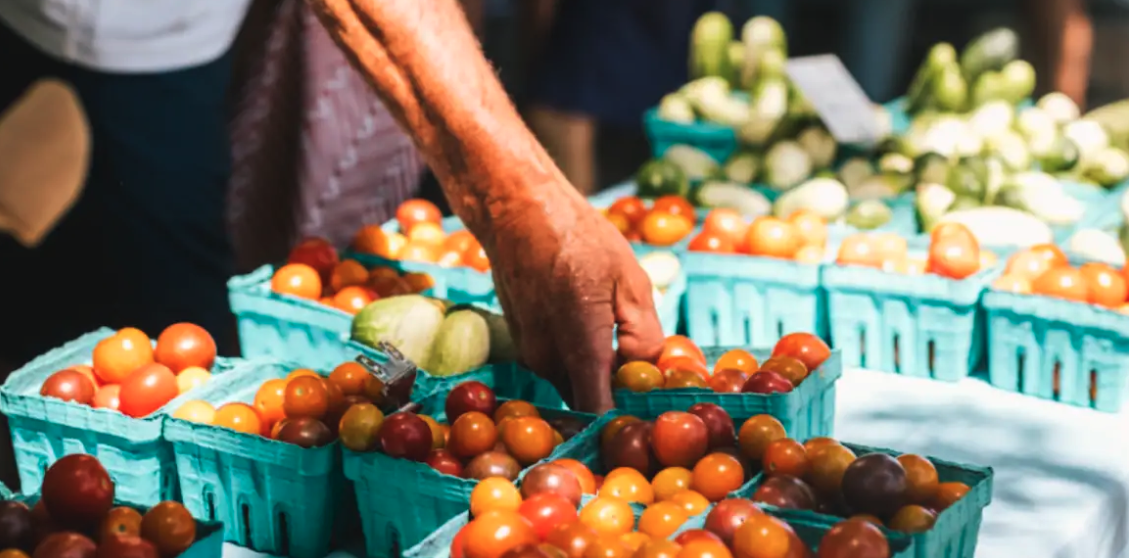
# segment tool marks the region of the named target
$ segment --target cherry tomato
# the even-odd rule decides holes
[[[799,542],[795,533],[789,525],[783,521],[767,514],[752,514],[734,533],[732,544],[735,556],[739,558],[753,558],[784,557],[789,555],[789,547]]]
[[[958,238],[968,241],[975,241],[975,237],[968,228],[961,224],[950,222],[938,224],[932,231],[930,241],[932,243],[944,238]]]
[[[664,389],[677,389],[692,388],[709,389],[707,381],[700,371],[696,371],[678,368],[672,368],[664,372],[666,379],[664,383]]]
[[[626,235],[630,233],[634,232],[629,221],[625,216],[617,214],[607,214],[606,217],[611,224],[622,234]]]
[[[435,282],[433,277],[427,273],[417,272],[409,272],[401,276],[401,280],[409,286],[415,294],[419,294],[435,287]]]
[[[288,381],[284,379],[270,379],[263,383],[257,391],[253,401],[253,407],[265,424],[272,425],[286,417],[283,405]]]
[[[1058,267],[1050,269],[1032,282],[1032,290],[1034,294],[1080,302],[1087,302],[1090,297],[1088,285],[1084,275],[1078,269],[1070,267]]]
[[[749,254],[759,256],[787,259],[792,259],[803,245],[798,229],[794,224],[774,217],[761,217],[754,220],[747,233],[745,245]]]
[[[146,416],[156,411],[174,398],[179,394],[176,377],[169,368],[161,364],[153,363],[144,366],[134,371],[122,382],[119,395],[121,412],[132,417],[141,417]]]
[[[791,357],[802,363],[808,372],[818,369],[831,355],[831,349],[824,341],[817,336],[809,333],[796,332],[785,335],[776,343],[772,353],[772,357]]]
[[[663,373],[654,365],[645,361],[633,361],[625,364],[618,369],[615,375],[614,380],[616,387],[624,388],[630,391],[639,393],[651,391],[662,387],[665,379]]]
[[[732,349],[723,354],[714,365],[714,372],[726,369],[731,369],[738,370],[747,375],[749,375],[757,371],[758,367],[758,361],[752,354],[745,350],[739,348],[737,349]]]
[[[141,536],[155,545],[162,556],[178,556],[195,542],[196,532],[196,522],[182,504],[176,502],[164,501],[149,509],[144,515],[141,522]]]
[[[1004,275],[1011,275],[1025,278],[1032,281],[1040,276],[1051,268],[1050,261],[1046,258],[1044,254],[1036,252],[1030,249],[1025,249],[1014,254],[1009,258],[1005,270]]]
[[[822,263],[824,256],[825,249],[822,247],[808,245],[800,248],[796,253],[793,259],[798,263],[810,265],[816,265]]]
[[[184,403],[171,415],[175,418],[203,424],[213,424],[216,411],[214,407],[208,402],[199,400],[192,400]]]
[[[120,410],[120,395],[121,385],[111,384],[99,388],[90,404],[96,408],[105,408],[115,410]]]
[[[586,550],[593,542],[600,538],[600,534],[592,527],[581,521],[559,523],[549,531],[545,539],[546,543],[564,551],[568,558],[583,558]]]
[[[860,519],[849,519],[835,525],[825,533],[818,547],[818,558],[850,558],[860,556],[890,556],[890,551],[887,539],[880,529],[870,522]]]
[[[181,371],[176,377],[177,386],[179,394],[183,394],[188,392],[195,388],[203,386],[211,380],[211,373],[204,369],[199,367],[190,367]]]
[[[338,426],[338,432],[342,445],[353,451],[361,452],[372,451],[378,447],[379,433],[384,421],[384,414],[374,405],[370,403],[360,403],[349,407],[340,420]]]
[[[471,492],[470,499],[470,509],[472,517],[478,517],[485,513],[492,511],[517,511],[522,502],[521,494],[511,481],[500,477],[492,477],[480,481]]]
[[[1035,245],[1030,247],[1029,251],[1047,261],[1050,268],[1062,267],[1070,265],[1067,257],[1059,247],[1053,244],[1044,243]]]
[[[789,438],[785,438],[772,441],[767,447],[763,459],[763,469],[766,475],[786,475],[802,479],[809,473],[810,465],[806,450],[803,445]]]
[[[1032,281],[1027,276],[1018,274],[1005,274],[996,279],[991,285],[994,290],[1019,294],[1032,294]]]
[[[456,456],[464,459],[468,459],[493,449],[498,440],[498,433],[496,425],[490,417],[483,413],[475,411],[460,414],[451,426],[451,430],[446,448]]]
[[[810,445],[811,439],[805,445],[809,463],[809,470],[804,479],[821,494],[839,494],[841,489],[842,481],[847,468],[856,458],[853,451],[837,443],[832,443],[817,445]]]
[[[312,370],[305,368],[299,368],[295,369],[288,373],[285,379],[288,381],[296,378],[303,377],[311,377],[320,378],[320,375],[316,372]]]
[[[836,261],[838,265],[847,266],[858,266],[880,268],[883,262],[876,243],[872,235],[863,233],[846,237],[840,245]]]
[[[340,261],[334,268],[331,273],[330,280],[328,284],[329,292],[336,292],[347,287],[363,285],[367,281],[369,273],[367,269],[358,261],[349,259]]]
[[[906,471],[907,497],[911,503],[923,505],[931,505],[938,490],[939,482],[938,473],[934,465],[926,458],[913,454],[903,454],[896,459]]]
[[[1125,280],[1118,272],[1107,264],[1099,263],[1085,263],[1079,269],[1086,281],[1088,289],[1090,303],[1111,308],[1116,308],[1125,304],[1129,290]]]
[[[366,381],[372,376],[362,365],[354,361],[348,361],[337,366],[329,375],[329,380],[336,384],[344,396],[359,395],[364,395]]]
[[[540,417],[540,413],[535,406],[525,401],[517,400],[512,400],[504,402],[498,406],[493,415],[494,421],[498,423],[507,418],[530,417]]]
[[[607,212],[609,216],[616,215],[622,216],[628,224],[629,229],[634,229],[638,227],[648,212],[644,203],[639,197],[629,196],[617,200],[608,208]]]
[[[731,551],[722,543],[710,540],[694,540],[685,544],[678,553],[677,558],[733,558]]]
[[[663,501],[670,500],[676,493],[690,489],[692,472],[686,468],[680,467],[669,467],[659,472],[651,481],[652,487],[657,501]]]
[[[217,408],[213,420],[213,424],[248,434],[257,435],[266,435],[270,432],[270,428],[264,426],[263,421],[253,407],[244,403],[230,402]]]
[[[156,348],[154,352],[154,358],[157,362],[166,366],[176,374],[188,368],[195,367],[210,369],[216,356],[216,345],[214,340],[208,332],[199,326],[189,323],[178,323],[170,326],[163,331],[158,338]]]
[[[932,508],[937,510],[938,512],[943,511],[962,498],[970,491],[970,487],[964,483],[956,482],[945,482],[939,484]]]
[[[735,210],[720,207],[709,212],[703,224],[703,231],[716,235],[727,240],[735,249],[743,243],[749,226],[741,215]]]
[[[271,280],[272,292],[313,300],[319,299],[322,294],[322,282],[316,270],[304,264],[287,264],[276,271]]]
[[[98,342],[93,350],[92,361],[95,372],[104,383],[120,383],[135,370],[143,366],[154,362],[154,356],[152,347],[149,337],[139,330],[132,328],[124,328],[113,335]]]
[[[351,243],[351,247],[359,253],[375,255],[391,259],[395,259],[396,255],[396,247],[391,240],[391,235],[385,232],[379,224],[370,224],[364,226],[358,230]]]
[[[573,522],[577,520],[578,513],[574,504],[568,499],[556,493],[547,492],[533,495],[521,503],[517,509],[518,513],[527,519],[532,525],[539,538],[544,541],[554,527],[565,522]]]
[[[427,263],[433,263],[439,260],[440,250],[435,245],[428,243],[413,241],[408,241],[401,250],[398,259],[404,261]]]
[[[64,401],[72,401],[80,404],[87,405],[94,401],[97,393],[93,382],[85,375],[75,370],[67,369],[53,373],[40,387],[40,396],[59,398]]]
[[[155,545],[137,535],[112,535],[99,541],[97,555],[118,558],[159,558],[160,554]],[[0,558],[5,558],[2,552]]]
[[[338,254],[335,248],[328,240],[321,238],[306,238],[298,243],[291,251],[287,259],[287,263],[298,263],[307,265],[317,271],[323,282],[328,281],[333,269],[338,262]]]
[[[665,339],[662,352],[658,360],[660,364],[669,359],[675,357],[690,357],[705,366],[706,360],[704,353],[691,339],[681,335],[671,335]]]
[[[589,468],[582,463],[574,459],[565,458],[556,460],[550,463],[562,466],[574,474],[579,482],[583,494],[588,494],[592,495],[596,494],[596,482],[595,477]]]
[[[619,536],[632,530],[635,522],[634,514],[628,502],[620,498],[602,496],[598,496],[589,502],[580,510],[579,521],[596,532],[598,536]]]
[[[683,217],[689,220],[693,224],[696,220],[696,214],[693,206],[688,200],[681,196],[673,195],[667,195],[658,198],[654,201],[651,208],[651,212],[660,212]]]
[[[741,393],[748,377],[745,373],[740,370],[734,369],[715,369],[714,373],[710,378],[708,382],[708,387],[715,392],[720,393]]]
[[[467,267],[483,273],[490,271],[491,265],[484,248],[476,241],[462,256],[463,264]]]
[[[140,536],[142,517],[140,513],[132,508],[125,506],[121,506],[111,509],[102,521],[98,533],[98,540],[101,541],[115,535],[132,536]]]
[[[640,231],[643,241],[654,246],[672,246],[680,241],[692,232],[693,224],[691,220],[681,215],[673,215],[669,213],[658,211],[651,211],[644,219],[640,227]]]
[[[726,453],[712,453],[703,458],[693,467],[691,488],[712,502],[720,501],[726,498],[729,493],[739,488],[744,483],[745,477],[744,469],[738,459]]]
[[[407,235],[412,230],[413,226],[419,223],[440,223],[442,219],[442,214],[436,205],[426,200],[420,199],[411,199],[404,202],[397,208],[396,215],[396,219],[400,227],[400,232]]]
[[[372,302],[379,296],[373,291],[367,288],[358,286],[350,286],[342,289],[333,296],[333,307],[352,315],[356,314],[366,306]]]
[[[493,511],[478,516],[465,527],[466,532],[464,546],[466,558],[499,558],[512,549],[524,545],[535,545],[539,542],[536,531],[527,519],[515,511]]]
[[[703,231],[692,239],[688,246],[689,251],[716,253],[736,253],[736,245],[726,237],[714,232]]]
[[[74,532],[56,532],[48,535],[36,546],[34,557],[38,558],[43,557],[90,558],[94,557],[97,550],[95,543],[85,536]]]
[[[312,376],[305,375],[291,379],[288,383],[284,394],[283,407],[285,415],[289,418],[298,418],[303,417],[320,419],[325,417],[329,407],[329,396],[322,378],[316,374]]]
[[[783,425],[776,419],[770,415],[754,415],[742,425],[738,433],[738,445],[742,455],[751,462],[760,463],[768,446],[773,441],[787,437]]]
[[[442,247],[444,251],[451,251],[456,253],[460,256],[465,253],[473,247],[477,247],[478,243],[473,234],[464,229],[453,232],[447,236],[443,243]]]
[[[682,490],[671,496],[669,501],[676,503],[684,509],[689,516],[696,516],[706,511],[709,507],[711,503],[705,496],[693,490]]]
[[[539,417],[519,417],[510,419],[509,423],[503,431],[501,438],[508,453],[524,466],[529,466],[549,456],[556,444],[553,429],[547,422]]]
[[[628,502],[632,502],[646,506],[651,504],[656,500],[653,488],[644,476],[634,469],[623,467],[613,471],[622,473],[614,475],[609,474],[600,488],[598,494],[599,496],[616,498]]]
[[[809,210],[800,209],[794,212],[786,220],[794,225],[799,235],[802,245],[822,247],[826,245],[828,235],[828,231],[825,219],[821,216]]]
[[[929,249],[928,271],[946,278],[955,279],[963,279],[977,273],[980,269],[979,247],[974,238],[970,240],[964,238],[958,234],[954,234],[937,239],[932,242]]]
[[[427,222],[425,223],[418,223],[412,226],[411,230],[407,233],[408,241],[412,243],[429,244],[441,250],[445,241],[446,235],[442,228],[439,224]]]
[[[106,470],[96,458],[85,454],[70,454],[59,459],[47,469],[44,475],[41,490],[41,499],[50,518],[62,527],[80,529],[95,528],[110,510],[114,499],[115,486]]]
[[[653,538],[667,538],[674,534],[687,520],[688,516],[683,508],[674,502],[659,502],[645,509],[639,520],[638,531],[646,534]]]

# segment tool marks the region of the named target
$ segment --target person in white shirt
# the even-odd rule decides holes
[[[0,112],[11,106],[37,80],[57,77],[75,90],[90,124],[91,154],[85,187],[76,204],[36,248],[28,248],[8,237],[0,237],[0,257],[6,272],[0,275],[0,295],[7,317],[0,328],[0,362],[8,369],[99,326],[137,326],[154,337],[169,324],[188,320],[211,331],[223,353],[231,353],[235,346],[234,320],[228,307],[226,281],[233,272],[233,254],[225,227],[224,210],[230,164],[227,97],[233,45],[250,0],[0,0]]]

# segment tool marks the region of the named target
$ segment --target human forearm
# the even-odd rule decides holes
[[[328,30],[362,74],[372,84],[403,127],[407,129],[438,178],[453,209],[489,249],[496,221],[510,219],[530,210],[547,211],[548,206],[564,206],[561,201],[577,195],[523,123],[481,51],[456,0],[309,0]]]

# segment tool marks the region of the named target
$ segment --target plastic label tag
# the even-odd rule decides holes
[[[382,382],[382,390],[385,397],[392,405],[396,406],[408,403],[405,401],[396,401],[394,395],[398,393],[402,393],[406,391],[395,389],[402,382],[414,382],[418,369],[417,365],[406,358],[394,345],[383,341],[377,344],[376,349],[387,356],[387,361],[382,363],[365,355],[358,355],[355,360]],[[409,388],[405,393],[411,393]]]
[[[789,59],[786,64],[786,72],[793,83],[809,100],[837,142],[848,144],[875,145],[882,137],[876,118],[873,104],[837,56],[829,54]]]

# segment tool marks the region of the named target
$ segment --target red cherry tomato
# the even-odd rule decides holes
[[[323,284],[327,284],[333,270],[339,262],[339,256],[333,245],[327,240],[320,238],[308,238],[296,244],[288,256],[287,263],[299,263],[307,265],[319,273]]]
[[[696,222],[696,214],[693,205],[686,199],[680,196],[672,195],[668,195],[657,198],[652,205],[651,211],[681,216],[689,220],[692,224]]]
[[[607,210],[608,215],[620,215],[625,219],[630,229],[636,229],[648,212],[643,201],[639,197],[630,196],[615,201]]]
[[[189,323],[178,323],[170,326],[163,331],[158,338],[154,356],[155,361],[164,365],[177,374],[189,367],[197,367],[209,370],[213,365],[217,352],[216,343],[210,334],[200,326]]]
[[[781,338],[775,346],[772,353],[772,357],[785,356],[794,358],[802,363],[808,371],[814,371],[825,361],[830,357],[831,349],[823,340],[813,334],[797,332],[788,334]]]
[[[703,222],[703,231],[712,233],[727,239],[736,247],[743,242],[749,225],[737,211],[731,209],[722,208],[711,210]]]
[[[970,236],[966,238],[957,232],[938,238],[932,242],[929,249],[928,270],[932,273],[952,279],[963,279],[977,273],[980,269],[980,253],[979,246],[975,239]]]
[[[84,454],[71,454],[61,458],[48,468],[43,478],[41,493],[43,502],[52,520],[67,528],[83,529],[96,527],[112,508],[115,487],[106,470],[95,457]]]
[[[533,526],[539,538],[543,541],[555,526],[564,523],[569,523],[577,520],[578,514],[575,505],[567,498],[559,494],[551,492],[544,492],[533,495],[522,502],[518,509],[518,513],[525,517]]]
[[[705,366],[706,360],[703,352],[693,341],[686,337],[681,335],[670,335],[664,342],[663,352],[659,358],[659,363],[676,356],[688,356],[695,359]]]
[[[736,253],[736,246],[730,239],[717,233],[704,231],[692,239],[688,246],[689,250],[697,252],[726,253]]]
[[[121,412],[132,417],[144,417],[154,412],[177,396],[179,392],[176,381],[176,377],[168,367],[161,364],[154,363],[143,366],[132,373],[122,382],[119,396]]]
[[[121,386],[117,384],[109,384],[98,389],[91,404],[96,408],[105,408],[115,410],[120,410],[120,394]]]
[[[427,222],[438,224],[443,220],[441,213],[437,206],[427,200],[417,199],[412,199],[406,201],[399,206],[396,213],[396,218],[400,226],[400,232],[407,235],[415,224]]]

